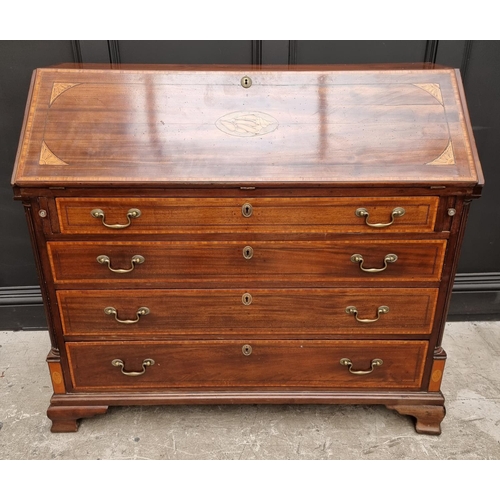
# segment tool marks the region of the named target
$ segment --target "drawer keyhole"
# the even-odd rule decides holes
[[[249,293],[244,293],[242,296],[242,303],[247,306],[251,304],[253,299],[251,294]]]
[[[252,352],[252,347],[250,345],[246,344],[242,346],[242,352],[245,356],[249,356]]]
[[[250,246],[245,246],[243,250],[243,254],[244,258],[248,260],[252,258],[253,256],[253,248]]]
[[[253,212],[253,208],[251,204],[250,203],[246,203],[242,205],[242,210],[241,208],[242,214],[243,216],[248,218],[249,217],[251,216]]]

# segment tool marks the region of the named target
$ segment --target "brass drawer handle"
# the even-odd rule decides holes
[[[339,363],[343,366],[347,366],[349,370],[349,372],[355,375],[365,375],[369,374],[373,372],[374,368],[381,366],[383,364],[383,360],[378,358],[372,360],[371,363],[371,369],[366,371],[360,370],[352,370],[353,363],[352,362],[349,358],[342,358]]]
[[[368,210],[364,208],[360,208],[356,209],[355,214],[358,217],[366,217],[365,222],[368,226],[376,228],[382,228],[390,226],[394,223],[396,217],[401,217],[405,215],[405,208],[397,207],[392,210],[391,215],[391,221],[387,223],[369,223],[369,214]]]
[[[110,258],[105,255],[101,255],[97,257],[97,262],[100,264],[107,264],[109,270],[115,273],[123,274],[124,273],[128,273],[134,270],[136,264],[141,264],[145,262],[145,258],[140,255],[134,255],[131,260],[131,269],[115,269],[111,267]]]
[[[390,311],[388,306],[379,306],[377,310],[377,317],[374,319],[360,319],[358,316],[358,311],[356,307],[354,306],[349,306],[345,309],[345,313],[354,315],[356,320],[361,323],[371,323],[375,322],[379,320],[381,314],[386,314]]]
[[[122,368],[121,369],[121,373],[127,376],[139,376],[144,374],[146,370],[146,368],[155,364],[155,360],[149,358],[145,359],[142,363],[142,371],[138,372],[129,372],[124,370],[124,362],[120,359],[114,359],[111,363],[113,366]]]
[[[138,323],[142,315],[143,316],[148,315],[150,312],[149,308],[145,307],[141,307],[137,310],[136,315],[136,319],[132,320],[122,320],[118,318],[117,313],[118,315],[117,310],[113,307],[107,307],[104,309],[104,313],[108,315],[114,315],[116,321],[123,324],[133,324]]]
[[[254,252],[252,247],[250,246],[245,246],[243,249],[243,254],[244,258],[248,260],[252,258]]]
[[[389,308],[386,306],[380,306],[377,310],[377,317],[374,319],[359,319],[358,316],[358,310],[353,306],[348,306],[345,310],[346,314],[353,314],[357,321],[361,323],[374,323],[380,319],[380,315],[382,314],[386,314],[389,312]]]
[[[363,268],[364,259],[361,254],[353,254],[351,257],[351,261],[355,263],[359,263],[359,267],[362,271],[371,273],[375,273],[384,271],[387,267],[389,263],[393,263],[398,260],[398,256],[395,254],[387,254],[384,258],[384,267],[380,268]]]
[[[253,212],[253,208],[251,204],[249,203],[244,203],[242,206],[241,211],[243,216],[247,218],[251,216]]]
[[[141,210],[134,208],[127,211],[126,216],[128,220],[128,224],[107,224],[105,221],[105,214],[103,210],[99,209],[94,209],[90,212],[92,217],[97,218],[102,218],[102,223],[105,227],[113,229],[121,229],[126,228],[130,226],[133,218],[137,218],[141,216]]]

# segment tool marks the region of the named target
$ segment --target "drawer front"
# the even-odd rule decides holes
[[[277,289],[201,290],[136,290],[99,291],[79,290],[57,292],[65,336],[93,336],[114,335],[138,337],[143,336],[179,335],[206,336],[255,336],[315,334],[321,335],[336,334],[353,334],[367,337],[379,334],[431,334],[438,289],[378,289],[375,294],[373,289],[326,289]],[[145,315],[143,308],[148,308]]]
[[[248,280],[254,282],[270,282],[285,286],[298,286],[302,283],[313,283],[320,286],[339,281],[381,283],[385,281],[439,281],[446,248],[446,240],[389,240],[383,241],[352,240],[348,241],[313,242],[296,241],[196,242],[48,242],[48,248],[55,284],[86,283],[101,283],[118,287],[125,282],[152,283],[160,287],[198,286],[223,287],[229,284],[240,284]],[[133,264],[132,259],[137,256],[143,257],[143,263]],[[99,255],[107,257],[102,263],[97,262]],[[132,270],[124,273],[113,272],[110,268],[114,270]],[[382,270],[377,272],[370,272],[366,270]]]
[[[215,232],[252,231],[276,233],[283,232],[366,232],[370,233],[391,232],[433,232],[435,223],[439,197],[359,198],[305,198],[62,198],[56,200],[61,232],[73,234],[139,234]],[[127,227],[108,228],[103,224],[123,226]],[[100,211],[96,218],[90,213],[96,210]]]
[[[424,341],[258,341],[137,342],[70,342],[66,344],[74,391],[159,389],[166,388],[190,389],[203,388],[225,389],[234,388],[260,388],[377,389],[389,389],[400,388],[418,390],[421,385],[428,344]],[[361,375],[350,373],[349,369],[359,372],[372,372]],[[342,359],[350,360],[351,365],[341,363]],[[125,375],[122,371],[136,375]]]

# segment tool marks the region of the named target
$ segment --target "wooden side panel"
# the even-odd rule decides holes
[[[434,353],[434,357],[432,365],[430,378],[428,390],[432,392],[436,392],[440,391],[444,369],[446,361],[446,352],[439,346]]]
[[[55,394],[65,394],[66,391],[64,382],[64,378],[62,368],[60,363],[48,360],[48,364],[53,388]]]

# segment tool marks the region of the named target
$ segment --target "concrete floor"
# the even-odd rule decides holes
[[[372,460],[427,459],[500,459],[500,322],[447,323],[443,346],[449,355],[442,388],[447,400],[447,414],[442,425],[443,434],[437,437],[416,434],[412,419],[380,406],[269,405],[138,407],[111,408],[106,415],[83,420],[78,433],[50,434],[50,423],[45,414],[52,391],[45,361],[49,348],[47,332],[0,332],[0,459],[245,459],[367,459]]]

